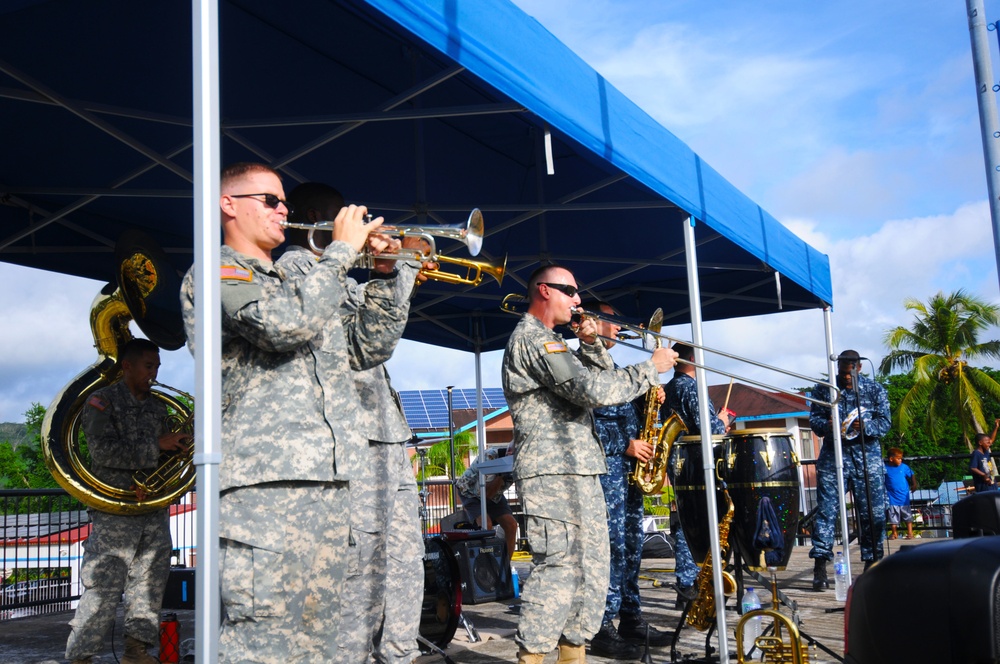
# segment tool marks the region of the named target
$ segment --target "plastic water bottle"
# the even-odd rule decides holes
[[[757,638],[761,633],[761,617],[758,616],[746,621],[743,631],[743,640],[742,647],[744,654],[749,653],[753,646]],[[745,615],[750,611],[761,609],[761,603],[760,599],[752,587],[748,587],[741,600],[742,614]]]
[[[511,567],[511,573],[514,597],[515,599],[519,598],[520,594],[519,581],[519,577],[518,572],[516,567],[512,562]]]
[[[850,582],[848,577],[846,561],[842,552],[838,550],[835,555],[834,562],[835,590],[835,596],[838,601],[846,601]]]

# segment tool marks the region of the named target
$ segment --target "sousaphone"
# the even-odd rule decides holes
[[[109,283],[92,302],[90,324],[99,359],[63,388],[47,410],[41,429],[42,450],[47,465],[55,480],[70,494],[88,506],[106,512],[125,515],[141,514],[166,507],[192,488],[196,474],[188,453],[178,452],[188,458],[179,463],[176,455],[161,455],[161,468],[170,468],[168,480],[162,482],[159,468],[140,501],[134,488],[125,490],[104,483],[90,473],[88,456],[81,450],[81,413],[85,402],[92,392],[122,379],[119,352],[133,338],[128,323],[134,320],[144,334],[162,349],[175,351],[185,343],[179,298],[180,280],[176,271],[152,239],[138,231],[125,231],[116,244],[117,285]],[[172,431],[189,431],[193,421],[193,405],[159,390],[153,390],[151,395],[166,402],[171,421],[168,425]],[[135,477],[137,484],[145,484],[146,477]]]

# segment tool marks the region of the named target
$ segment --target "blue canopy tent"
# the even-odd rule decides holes
[[[572,269],[584,290],[612,303],[627,316],[642,319],[661,306],[668,324],[691,322],[698,343],[701,321],[828,306],[833,302],[828,259],[787,230],[517,7],[504,0],[300,0],[289,6],[262,0],[180,3],[115,0],[15,0],[0,7],[5,36],[0,45],[0,119],[6,130],[0,173],[0,261],[113,282],[115,241],[125,229],[141,229],[156,241],[179,272],[197,260],[203,275],[216,266],[218,164],[244,160],[269,162],[285,174],[286,191],[301,181],[325,181],[394,223],[457,223],[478,206],[487,221],[482,259],[508,263],[502,287],[488,280],[475,289],[430,283],[420,287],[405,338],[475,352],[501,349],[517,320],[498,308],[505,293],[521,292],[532,269],[551,260]],[[200,464],[217,464],[217,388],[207,377],[199,390],[200,427],[205,426]],[[218,370],[218,350],[199,342],[199,380]],[[438,242],[444,254],[467,255],[459,243]],[[205,330],[218,324],[206,309]]]

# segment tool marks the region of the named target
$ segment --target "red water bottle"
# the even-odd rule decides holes
[[[160,639],[159,660],[163,663],[175,663],[179,662],[179,629],[176,613],[163,613],[160,626]]]

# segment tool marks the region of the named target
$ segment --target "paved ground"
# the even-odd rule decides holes
[[[808,559],[808,547],[796,547],[787,569],[778,573],[779,589],[790,601],[795,602],[804,633],[818,642],[811,659],[812,663],[838,661],[822,649],[827,648],[840,658],[843,648],[843,614],[832,590],[816,594],[811,589],[812,561]],[[475,643],[470,640],[468,631],[460,627],[446,652],[455,664],[493,664],[516,661],[517,649],[512,637],[517,627],[516,601],[466,606],[463,612],[481,641]],[[62,664],[71,612],[11,620],[0,623],[0,664]],[[674,630],[680,617],[673,590],[672,559],[646,559],[643,564],[642,595],[646,618],[659,629]],[[705,656],[705,634],[685,627],[681,632],[677,653],[679,661],[697,661]],[[106,652],[94,663],[109,664],[120,659],[123,649],[121,612],[112,640],[109,635]],[[193,646],[194,611],[178,611],[183,654],[187,645]],[[736,600],[728,601],[727,621],[732,663],[736,661],[733,635],[738,617],[735,611]],[[658,663],[671,661],[670,647],[652,649],[650,661]],[[889,542],[888,554],[898,550],[900,545],[918,544],[929,540],[899,541]],[[419,664],[435,664],[444,660],[440,655],[426,655],[418,660]],[[517,566],[522,580],[530,574],[530,563],[518,561]],[[860,574],[861,566],[855,547],[853,566],[854,575]],[[588,662],[603,663],[615,661],[588,655]],[[761,598],[766,606],[771,592],[766,589]],[[546,664],[556,661],[553,654],[546,658]],[[783,607],[782,612],[791,616],[791,609]],[[717,648],[718,640],[714,636],[710,643]],[[748,583],[760,587],[756,580]]]

